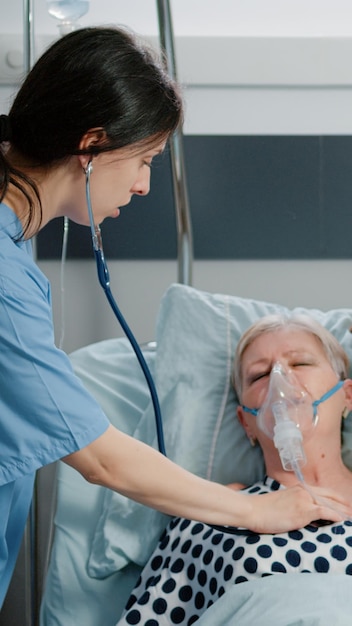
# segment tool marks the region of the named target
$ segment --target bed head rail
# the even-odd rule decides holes
[[[178,273],[178,282],[190,286],[192,285],[193,247],[192,227],[186,176],[182,129],[179,128],[173,135],[170,141],[171,162],[177,229]],[[173,30],[172,19],[169,0],[157,0],[157,6],[158,14],[160,47],[164,54],[165,66],[169,74],[173,79],[177,80]]]

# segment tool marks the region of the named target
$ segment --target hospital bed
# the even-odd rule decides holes
[[[235,346],[244,330],[260,316],[287,308],[278,304],[201,291],[187,285],[175,284],[169,287],[162,299],[156,323],[156,343],[154,349],[145,346],[144,354],[155,379],[163,417],[164,435],[167,455],[177,463],[203,477],[224,483],[236,481],[248,484],[263,476],[263,462],[259,448],[252,448],[236,418],[236,399],[230,385],[230,374]],[[76,472],[60,462],[54,539],[41,610],[41,626],[114,626],[134,584],[168,520],[167,516],[142,506],[104,488],[90,485]],[[236,585],[207,611],[198,623],[207,625],[237,623],[243,626],[254,624],[349,624],[352,612],[349,576],[322,574],[296,575],[286,574]],[[157,443],[152,405],[144,378],[136,359],[126,339],[112,339],[82,348],[71,355],[73,367],[89,390],[98,400],[115,426],[155,447]],[[352,362],[352,309],[323,311],[298,308],[300,312],[309,312],[331,331],[342,344]],[[343,443],[344,462],[352,469],[352,418],[344,420]]]

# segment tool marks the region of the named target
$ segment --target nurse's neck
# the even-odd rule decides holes
[[[72,168],[68,162],[60,163],[50,167],[33,167],[10,151],[7,156],[12,166],[23,174],[24,178],[17,177],[15,180],[16,184],[10,182],[2,201],[16,214],[25,232],[25,239],[30,239],[54,218],[66,215],[67,206],[72,195]],[[82,187],[82,195],[84,196],[83,178],[81,168],[79,168],[79,174],[78,178]],[[30,198],[32,206],[32,216],[30,216]],[[30,221],[29,228],[26,227]]]

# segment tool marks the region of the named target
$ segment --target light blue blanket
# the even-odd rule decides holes
[[[352,626],[352,581],[350,576],[344,575],[312,574],[284,574],[275,575],[257,580],[236,585],[224,594],[213,606],[209,608],[197,622],[197,626],[307,626]]]

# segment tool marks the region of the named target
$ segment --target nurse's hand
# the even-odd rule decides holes
[[[306,488],[299,484],[293,487],[282,489],[272,493],[255,496],[248,496],[253,502],[253,507],[248,526],[252,530],[262,533],[278,533],[300,528],[316,520],[326,520],[332,522],[339,522],[352,517],[352,508],[351,503],[340,497],[332,490],[319,487],[310,487]]]

